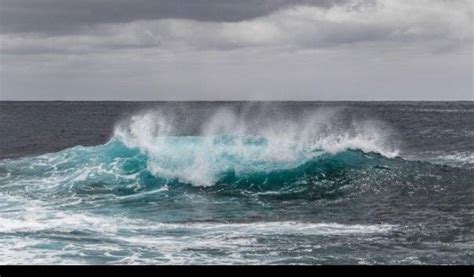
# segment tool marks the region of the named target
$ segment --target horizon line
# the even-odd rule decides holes
[[[10,99],[6,100],[0,100],[0,102],[474,102],[474,99],[452,100],[389,100],[13,100]]]

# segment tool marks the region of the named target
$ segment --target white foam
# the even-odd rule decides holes
[[[350,149],[368,152],[376,152],[390,158],[398,156],[398,150],[391,144],[389,128],[382,123],[368,120],[353,121],[341,126],[338,110],[317,110],[298,119],[287,119],[275,112],[275,116],[264,113],[249,119],[228,109],[220,109],[209,117],[201,126],[197,138],[175,137],[174,132],[178,127],[172,114],[154,111],[134,115],[131,119],[118,125],[115,130],[115,136],[128,147],[138,149],[149,157],[148,168],[153,174],[166,178],[175,179],[198,186],[211,186],[216,182],[220,174],[230,169],[238,174],[254,171],[263,171],[292,168],[318,156],[321,151],[334,154]],[[224,144],[219,142],[218,137],[229,136],[233,138],[232,142]],[[264,143],[258,145],[246,142],[250,139],[256,140],[263,139]],[[192,117],[185,120],[194,120]]]
[[[278,260],[293,246],[274,241],[269,244],[261,241],[286,236],[342,236],[346,239],[350,236],[357,236],[357,241],[364,237],[389,232],[398,227],[390,224],[366,225],[358,224],[352,225],[333,223],[319,223],[292,221],[233,223],[200,222],[162,223],[123,217],[111,217],[82,213],[63,212],[39,209],[36,214],[31,210],[24,210],[21,216],[14,219],[0,218],[0,247],[1,264],[66,264],[101,263],[96,257],[107,257],[113,264],[150,264],[154,263],[189,264],[220,263],[218,264],[269,262]],[[73,239],[66,245],[67,240],[63,241],[41,235],[41,232],[72,238],[77,231],[87,232],[91,238],[101,238],[101,243]],[[313,249],[317,246],[317,240],[311,239],[314,243],[307,245],[302,242],[296,242],[294,251],[304,251],[304,248]],[[211,250],[227,253],[216,257],[196,254],[200,249],[204,251]],[[258,255],[243,257],[241,253],[255,253],[259,251],[267,253],[264,257]],[[56,245],[51,249],[48,245]]]
[[[36,205],[31,206],[26,206],[5,217],[0,217],[0,233],[36,232],[45,231],[59,231],[63,232],[78,231],[85,231],[104,235],[118,233],[120,229],[124,229],[135,232],[145,231],[149,232],[160,231],[185,230],[199,232],[231,234],[229,233],[262,234],[305,234],[328,235],[365,234],[384,232],[390,231],[394,226],[386,224],[368,225],[347,225],[335,223],[318,223],[291,221],[286,221],[238,223],[195,222],[177,223],[160,223],[137,219],[130,219],[119,217],[110,218],[87,213],[77,213],[62,211],[52,210]]]
[[[463,153],[456,153],[452,154],[444,155],[437,157],[437,159],[442,160],[449,161],[454,163],[467,164],[474,164],[474,153],[469,153],[465,152]]]
[[[266,221],[238,223],[234,222],[180,222],[170,223],[158,222],[140,218],[133,218],[122,215],[112,216],[96,214],[84,211],[64,210],[57,206],[52,206],[42,201],[4,194],[0,194],[1,203],[9,203],[10,210],[4,210],[0,219],[0,263],[5,264],[80,264],[94,261],[100,263],[97,257],[107,257],[111,263],[123,264],[164,263],[180,264],[185,263],[249,263],[274,261],[284,256],[290,246],[277,240],[270,242],[264,241],[288,236],[306,238],[300,242],[294,240],[296,251],[303,251],[301,247],[314,248],[315,244],[305,245],[309,242],[317,244],[318,240],[310,236],[320,236],[324,237],[341,236],[347,239],[354,235],[358,239],[394,231],[399,226],[388,224],[346,224],[326,222],[284,221]],[[227,253],[217,257],[196,255],[192,249],[213,250]],[[257,255],[253,257],[241,257],[244,252],[254,253],[259,251],[267,253],[264,257]],[[82,238],[100,238],[100,243]],[[270,253],[275,252],[274,258]]]

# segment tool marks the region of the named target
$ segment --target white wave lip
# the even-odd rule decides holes
[[[301,118],[291,120],[275,114],[264,114],[250,118],[238,114],[229,109],[220,109],[208,118],[201,127],[197,137],[177,137],[173,135],[180,125],[171,115],[156,110],[136,115],[116,126],[115,136],[128,147],[138,149],[149,157],[147,170],[156,175],[170,179],[174,179],[197,186],[213,186],[224,171],[231,170],[238,174],[253,172],[266,172],[274,170],[294,168],[324,153],[334,154],[347,150],[360,150],[364,152],[375,152],[389,158],[397,156],[398,150],[390,139],[390,128],[384,124],[371,120],[354,120],[344,125],[339,124],[340,110],[317,110]],[[222,137],[232,138],[222,144]]]

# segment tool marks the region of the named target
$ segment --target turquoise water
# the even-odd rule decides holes
[[[473,264],[473,172],[470,166],[456,166],[406,158],[399,154],[399,148],[384,126],[370,121],[353,120],[344,128],[331,128],[331,117],[325,113],[323,123],[313,120],[324,116],[319,112],[313,118],[297,121],[283,121],[273,118],[253,128],[236,119],[232,112],[224,111],[214,118],[227,119],[215,121],[210,118],[198,134],[177,136],[172,120],[161,113],[141,113],[119,123],[108,142],[94,146],[75,146],[58,152],[0,160],[0,258],[3,263],[49,264],[53,263],[80,264],[382,264],[454,263]]]

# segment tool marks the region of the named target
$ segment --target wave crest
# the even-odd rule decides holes
[[[274,111],[267,111],[263,109],[257,113],[253,112],[251,117],[245,112],[237,112],[230,109],[220,109],[203,120],[198,121],[193,134],[182,135],[184,131],[179,127],[193,125],[195,118],[189,117],[179,120],[172,113],[160,111],[151,111],[135,115],[117,125],[113,136],[130,148],[137,149],[148,157],[147,168],[153,175],[168,179],[174,179],[197,186],[213,186],[225,173],[232,172],[238,176],[253,173],[261,173],[296,168],[312,160],[325,153],[335,154],[348,150],[360,150],[364,152],[375,152],[390,158],[397,156],[398,151],[391,141],[389,128],[385,124],[372,120],[360,120],[344,117],[340,110],[324,110],[312,111],[295,118],[286,118]]]

